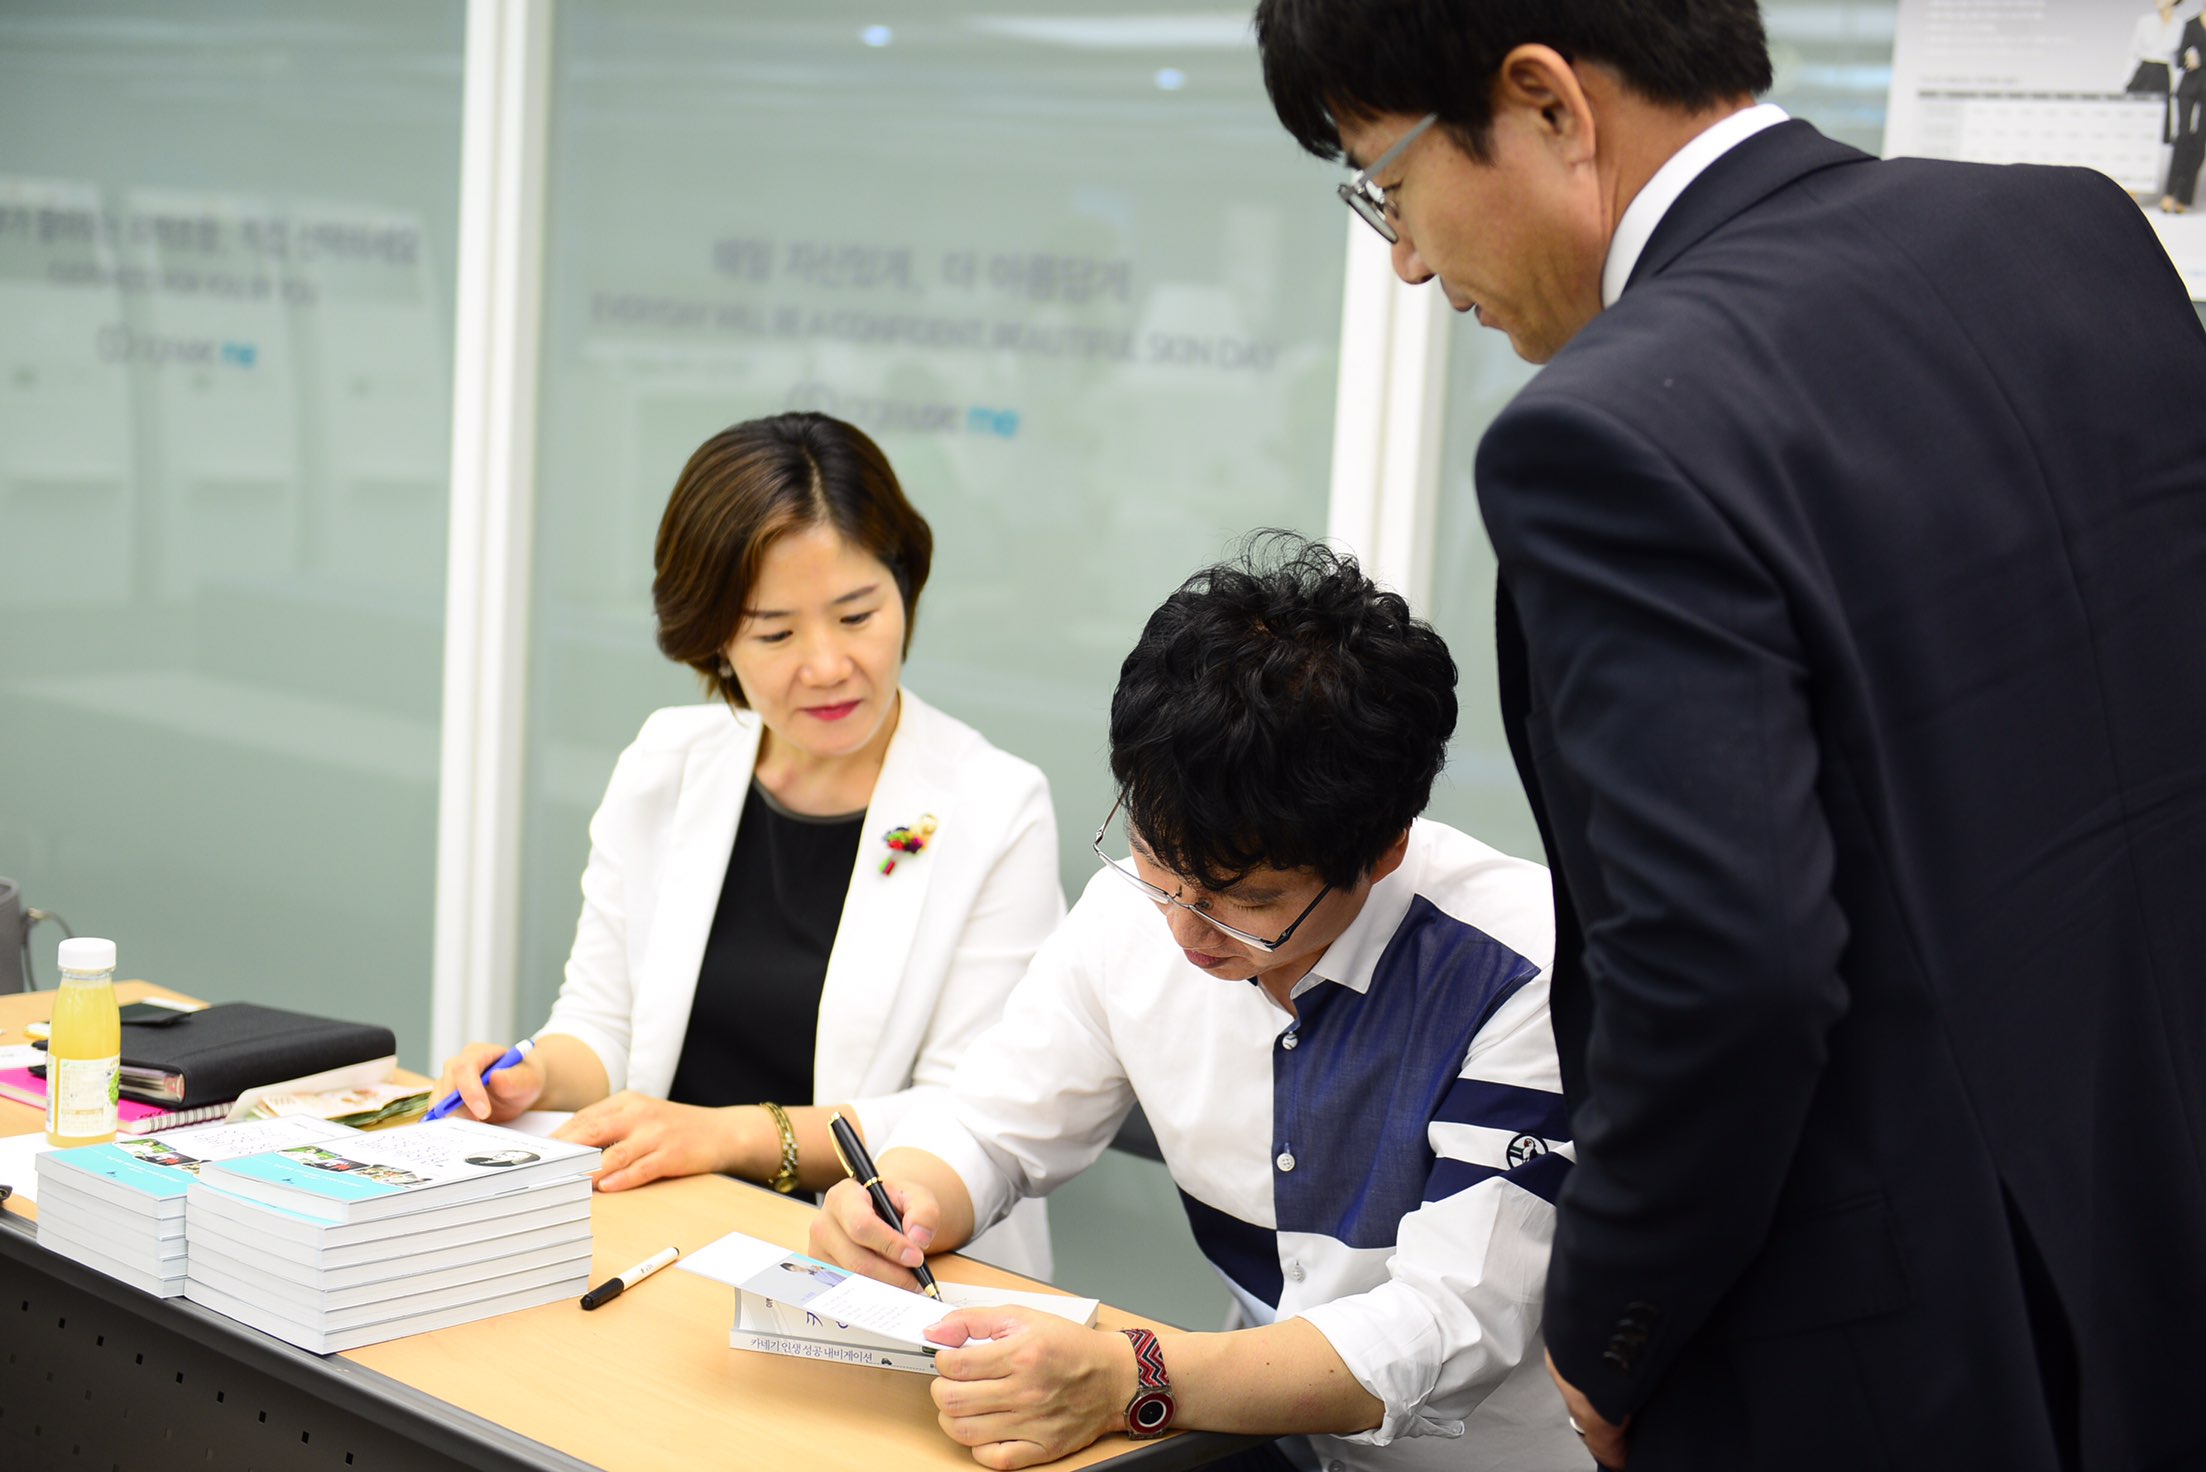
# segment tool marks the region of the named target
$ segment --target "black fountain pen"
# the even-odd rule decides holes
[[[876,1215],[900,1234],[904,1231],[903,1223],[880,1178],[878,1170],[854,1128],[836,1111],[831,1114],[829,1125],[833,1144],[839,1159],[849,1176],[860,1183],[870,1194]],[[923,1261],[914,1271],[923,1293],[940,1301],[941,1294],[934,1278]]]

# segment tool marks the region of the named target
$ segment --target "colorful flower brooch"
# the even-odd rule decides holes
[[[884,836],[884,841],[892,853],[881,862],[879,872],[884,875],[893,874],[899,855],[918,855],[937,830],[938,822],[932,813],[923,815],[915,825],[893,827]]]

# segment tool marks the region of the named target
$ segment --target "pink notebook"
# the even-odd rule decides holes
[[[227,1115],[230,1105],[225,1103],[184,1110],[165,1109],[159,1106],[125,1098],[118,1102],[118,1129],[124,1133],[141,1134],[220,1119]],[[47,1101],[46,1079],[25,1069],[0,1069],[0,1095],[44,1111]]]

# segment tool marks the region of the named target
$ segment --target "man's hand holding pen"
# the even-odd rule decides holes
[[[901,1233],[879,1218],[866,1188],[853,1178],[839,1182],[827,1192],[822,1210],[811,1227],[810,1255],[910,1291],[920,1291],[916,1271],[936,1237],[942,1213],[937,1197],[923,1185],[884,1178],[882,1183],[905,1225]]]
[[[926,1249],[934,1243],[942,1217],[938,1198],[911,1182],[903,1182],[895,1195],[874,1161],[860,1133],[839,1110],[830,1114],[829,1125],[832,1146],[851,1183],[860,1188],[872,1213],[897,1241],[874,1244],[879,1255],[891,1257],[897,1267],[909,1269],[918,1291],[939,1300],[939,1289],[925,1262]],[[920,1227],[914,1229],[905,1216],[905,1201],[918,1199],[913,1193],[922,1193],[931,1209]],[[869,1268],[860,1268],[870,1276],[878,1276]]]

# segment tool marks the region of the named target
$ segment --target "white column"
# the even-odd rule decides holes
[[[1361,220],[1349,214],[1344,222],[1348,232],[1327,535],[1331,541],[1356,554],[1375,577],[1379,505],[1383,480],[1387,387],[1392,359],[1393,295],[1397,285],[1385,242]]]
[[[472,1039],[504,1039],[513,1026],[527,637],[551,24],[551,0],[468,0],[455,336],[454,399],[432,996],[431,1065]]]
[[[1407,287],[1394,275],[1387,244],[1361,220],[1350,217],[1328,533],[1330,539],[1356,553],[1370,577],[1408,596],[1413,609],[1423,610],[1432,586],[1435,511],[1439,490],[1448,335],[1454,316],[1436,286]]]
[[[1385,582],[1404,594],[1419,614],[1429,613],[1434,572],[1437,505],[1441,487],[1450,334],[1459,320],[1436,285],[1408,288],[1397,281],[1391,303],[1393,320],[1376,544]]]

